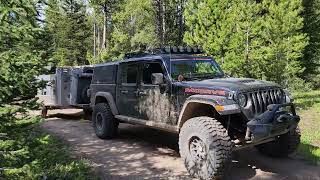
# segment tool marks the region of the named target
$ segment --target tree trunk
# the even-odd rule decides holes
[[[107,6],[105,3],[104,8],[104,13],[103,28],[103,34],[102,45],[102,49],[106,49],[106,42],[107,30],[107,26],[106,28],[107,24]]]
[[[96,58],[96,22],[94,18],[93,31],[93,45],[94,43],[93,54],[94,58]]]
[[[158,40],[158,44],[160,48],[163,44],[164,30],[163,24],[164,25],[163,4],[163,0],[154,0],[154,6],[156,15],[155,19],[156,23],[156,35]]]
[[[100,53],[101,46],[100,41],[100,29],[98,25],[97,27],[97,42],[98,56]]]
[[[178,22],[179,26],[178,33],[178,44],[181,45],[182,43],[184,32],[184,20],[183,16],[184,6],[184,0],[179,0],[178,7]]]

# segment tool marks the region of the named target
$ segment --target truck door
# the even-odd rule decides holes
[[[171,103],[171,94],[169,90],[169,84],[165,82],[161,85],[157,84],[153,84],[152,79],[152,73],[161,73],[165,76],[167,76],[167,73],[162,63],[162,61],[158,60],[152,61],[143,61],[141,66],[142,70],[142,81],[140,86],[138,90],[139,100],[138,104],[140,116],[141,119],[163,123],[170,124],[174,124],[175,116],[174,110],[173,103]]]
[[[136,62],[124,62],[126,63],[121,63],[119,69],[118,76],[117,101],[117,106],[120,114],[132,117],[136,117],[137,118],[139,117],[138,102],[138,96],[137,96],[139,72],[139,64]]]

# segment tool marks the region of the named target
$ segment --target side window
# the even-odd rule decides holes
[[[143,69],[143,83],[146,84],[152,84],[152,82],[151,77],[152,73],[164,73],[161,65],[160,62],[146,62],[145,64],[144,62]]]
[[[138,65],[136,64],[129,64],[125,66],[124,67],[122,75],[122,83],[137,83],[138,69]]]

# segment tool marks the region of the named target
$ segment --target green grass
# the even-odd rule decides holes
[[[70,148],[59,139],[42,131],[39,125],[41,118],[39,117],[30,117],[26,115],[17,115],[16,109],[13,107],[0,107],[0,117],[1,121],[0,128],[0,179],[81,179],[94,179],[94,173],[89,163],[85,160],[79,159],[71,154]]]
[[[298,155],[311,162],[314,164],[320,165],[320,90],[316,90],[318,91],[302,92],[294,93],[295,103],[298,109],[298,113],[301,117],[301,120],[299,124],[302,133],[301,140],[301,144],[298,149]]]

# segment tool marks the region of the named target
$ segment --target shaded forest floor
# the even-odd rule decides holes
[[[85,179],[94,179],[94,172],[89,162],[81,158],[74,156],[69,146],[65,144],[65,141],[44,131],[39,125],[42,120],[39,116],[30,116],[21,114],[18,106],[2,106],[0,109],[0,172],[0,180],[5,179],[74,179],[78,180]]]

